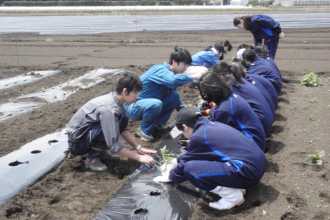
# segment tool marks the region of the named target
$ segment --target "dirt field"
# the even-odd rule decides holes
[[[248,192],[247,201],[243,206],[228,212],[216,212],[207,208],[203,202],[197,203],[191,219],[257,219],[278,220],[310,219],[319,220],[330,219],[330,166],[329,132],[330,126],[330,29],[307,29],[305,30],[286,30],[287,38],[282,40],[277,58],[278,64],[288,82],[285,86],[279,105],[267,156],[269,160],[267,171],[260,185]],[[62,69],[66,74],[49,77],[31,85],[27,85],[1,92],[0,100],[3,104],[13,97],[47,88],[83,74],[95,67],[126,68],[140,74],[151,64],[167,61],[171,49],[176,45],[187,47],[192,53],[200,50],[217,40],[230,39],[235,47],[240,43],[252,41],[251,37],[246,33],[235,31],[217,32],[155,32],[103,34],[90,36],[40,36],[32,34],[0,35],[0,79],[16,75],[31,70]],[[71,161],[65,161],[60,167],[14,198],[0,208],[0,219],[91,219],[126,179],[109,173],[97,174],[74,169]],[[65,101],[46,105],[32,112],[1,122],[0,141],[0,156],[8,153],[28,142],[64,126],[79,107],[91,98],[112,90],[112,82],[109,80],[101,84],[73,95]],[[320,74],[321,86],[314,88],[303,87],[298,83],[304,73],[314,71]],[[325,155],[322,159],[324,163],[321,167],[306,165],[308,154],[317,152],[324,149]],[[183,95],[184,102],[191,102],[195,94],[186,89]],[[225,59],[230,59],[233,54],[229,54]]]

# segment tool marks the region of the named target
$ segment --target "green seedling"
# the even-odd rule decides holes
[[[306,86],[309,87],[315,87],[319,86],[320,82],[319,76],[313,72],[309,72],[311,73],[305,74],[303,77],[303,81],[302,79],[301,84]]]
[[[323,151],[319,151],[321,152],[318,152],[308,155],[308,160],[311,165],[317,165],[321,166],[323,163],[322,158],[325,154],[325,152]]]
[[[168,164],[172,159],[176,158],[175,155],[168,151],[166,144],[164,147],[160,149],[160,151],[163,163],[166,164]]]

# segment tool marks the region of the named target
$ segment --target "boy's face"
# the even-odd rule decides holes
[[[179,63],[173,60],[172,63],[172,71],[176,73],[181,73],[185,72],[189,65],[182,62],[179,62]]]
[[[136,91],[132,91],[129,93],[127,93],[126,87],[123,92],[123,96],[126,103],[132,103],[136,101],[138,94],[138,92]]]

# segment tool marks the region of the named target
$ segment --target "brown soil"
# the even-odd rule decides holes
[[[201,201],[197,203],[193,213],[193,219],[238,219],[330,219],[330,191],[329,187],[330,171],[329,165],[330,153],[329,147],[330,93],[330,63],[330,29],[305,29],[303,30],[286,30],[287,38],[282,40],[278,54],[277,60],[285,78],[289,80],[285,85],[279,104],[267,155],[269,162],[266,174],[259,185],[247,193],[247,201],[243,206],[227,212],[218,212],[211,210]],[[175,45],[186,47],[192,52],[200,50],[219,39],[230,39],[235,47],[240,43],[252,41],[248,34],[236,31],[212,32],[155,32],[102,34],[89,36],[44,36],[21,34],[0,36],[1,40],[0,45],[1,54],[0,65],[1,70],[0,79],[31,70],[62,69],[66,74],[51,77],[32,84],[1,92],[0,101],[5,102],[10,98],[49,87],[82,74],[95,67],[126,68],[140,75],[150,64],[165,62],[171,50]],[[21,193],[0,208],[0,219],[91,219],[126,179],[117,172],[98,174],[78,170],[76,160],[67,160],[61,166]],[[65,101],[46,105],[32,112],[1,122],[0,141],[0,156],[10,152],[29,141],[63,127],[78,108],[91,98],[112,90],[112,81],[108,80],[101,84],[73,95]],[[314,71],[320,74],[321,86],[314,88],[303,87],[298,83],[304,73]],[[309,154],[317,152],[324,149],[323,166],[318,167],[305,164]],[[187,87],[182,92],[184,101],[191,104],[197,97]],[[225,59],[231,59],[231,53]]]

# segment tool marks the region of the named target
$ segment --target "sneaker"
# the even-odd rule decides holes
[[[218,200],[219,201],[209,203],[209,207],[219,210],[227,210],[239,205],[243,204],[245,200],[244,201],[243,189],[224,187],[219,187],[221,186],[217,187],[213,190],[211,192],[216,194],[220,196],[222,198]]]
[[[139,135],[141,140],[148,142],[152,142],[154,139],[155,138],[151,135],[149,135],[144,132],[143,132],[141,128],[139,128],[137,132],[138,136]]]
[[[105,171],[107,170],[107,166],[103,163],[101,161],[99,158],[94,158],[92,159],[88,158],[84,161],[85,167],[85,168],[91,170],[91,171],[100,172]]]

